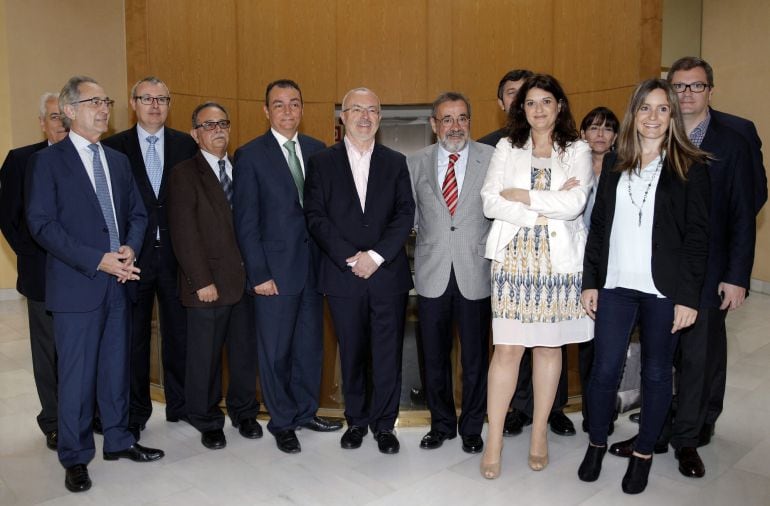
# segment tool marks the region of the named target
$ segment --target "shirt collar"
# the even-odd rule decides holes
[[[469,149],[470,141],[465,144],[463,149],[457,152],[460,160],[467,160]],[[441,159],[444,160],[448,159],[451,153],[448,151],[439,143],[438,145]]]
[[[360,151],[350,140],[346,134],[344,140],[345,145],[348,152],[354,152],[357,156],[362,157],[372,154],[374,148],[375,142],[372,142],[371,147],[365,151]]]
[[[706,116],[690,133],[688,137],[695,145],[699,147],[703,140],[705,136],[707,130],[710,123],[710,113],[708,109],[706,111]]]
[[[148,136],[154,135],[161,141],[164,137],[164,126],[161,127],[156,133],[152,134],[148,132],[144,129],[137,123],[137,129],[138,137],[144,141],[145,141]]]
[[[68,135],[70,139],[74,145],[78,150],[85,149],[90,149],[89,146],[93,143],[71,129]],[[98,142],[95,144],[100,145],[100,143]]]
[[[298,132],[295,132],[292,138],[290,139],[284,136],[275,129],[271,127],[271,131],[273,135],[278,142],[281,147],[284,147],[285,143],[290,140],[294,141],[296,144],[298,141]]]
[[[212,168],[219,170],[218,164],[219,160],[224,159],[226,167],[230,165],[227,155],[221,159],[215,155],[204,150],[205,149],[200,149],[200,151],[206,160]]]

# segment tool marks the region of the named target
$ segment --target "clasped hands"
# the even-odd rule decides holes
[[[346,259],[346,263],[350,266],[353,274],[364,279],[368,279],[377,270],[379,266],[367,252],[363,251],[358,251],[355,255]]]
[[[132,248],[126,245],[121,245],[117,252],[109,252],[104,254],[102,259],[97,268],[99,270],[116,277],[118,282],[123,283],[133,280],[139,280],[140,269],[135,266],[135,254]]]

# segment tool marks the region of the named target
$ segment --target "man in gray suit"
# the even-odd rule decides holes
[[[430,121],[438,142],[407,158],[416,207],[415,228],[417,232],[415,259],[415,284],[418,295],[418,307],[424,359],[427,404],[431,412],[431,429],[419,444],[422,449],[434,449],[440,447],[445,439],[453,439],[459,430],[463,450],[469,453],[481,453],[483,446],[481,434],[486,408],[490,312],[490,265],[483,255],[490,222],[483,214],[480,191],[494,149],[470,140],[470,103],[461,93],[449,92],[439,95],[434,102]],[[453,395],[450,357],[453,341],[452,323],[457,324],[462,352],[462,412],[458,423]]]

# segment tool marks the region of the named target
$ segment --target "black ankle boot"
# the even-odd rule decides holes
[[[578,476],[580,480],[587,482],[592,482],[597,480],[600,474],[602,462],[607,450],[607,446],[594,446],[589,444],[583,460],[578,470]]]
[[[628,468],[622,480],[622,490],[628,494],[637,494],[643,492],[647,486],[649,473],[651,468],[652,460],[652,456],[646,459],[633,455],[629,459]]]

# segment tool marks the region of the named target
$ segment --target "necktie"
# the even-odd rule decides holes
[[[162,178],[162,166],[155,145],[158,140],[158,136],[150,135],[146,139],[149,144],[149,146],[146,153],[145,162],[148,177],[156,197],[158,196]]]
[[[109,188],[99,152],[99,146],[96,144],[91,144],[87,147],[93,151],[93,165],[95,188],[96,193],[109,234],[110,248],[110,252],[117,252],[119,248],[120,244],[116,221],[115,220]]]
[[[227,175],[226,170],[226,163],[224,159],[218,161],[219,169],[219,175],[220,183],[230,206],[232,207],[232,199],[233,191],[232,182],[231,178]]]
[[[295,150],[295,141],[290,140],[283,144],[288,152],[288,163],[292,177],[296,186],[298,191],[299,201],[301,205],[303,204],[304,178],[301,166]]]
[[[445,178],[442,187],[442,193],[448,208],[450,215],[454,215],[457,206],[458,196],[458,190],[454,167],[459,157],[459,155],[455,153],[449,154],[449,162]]]

